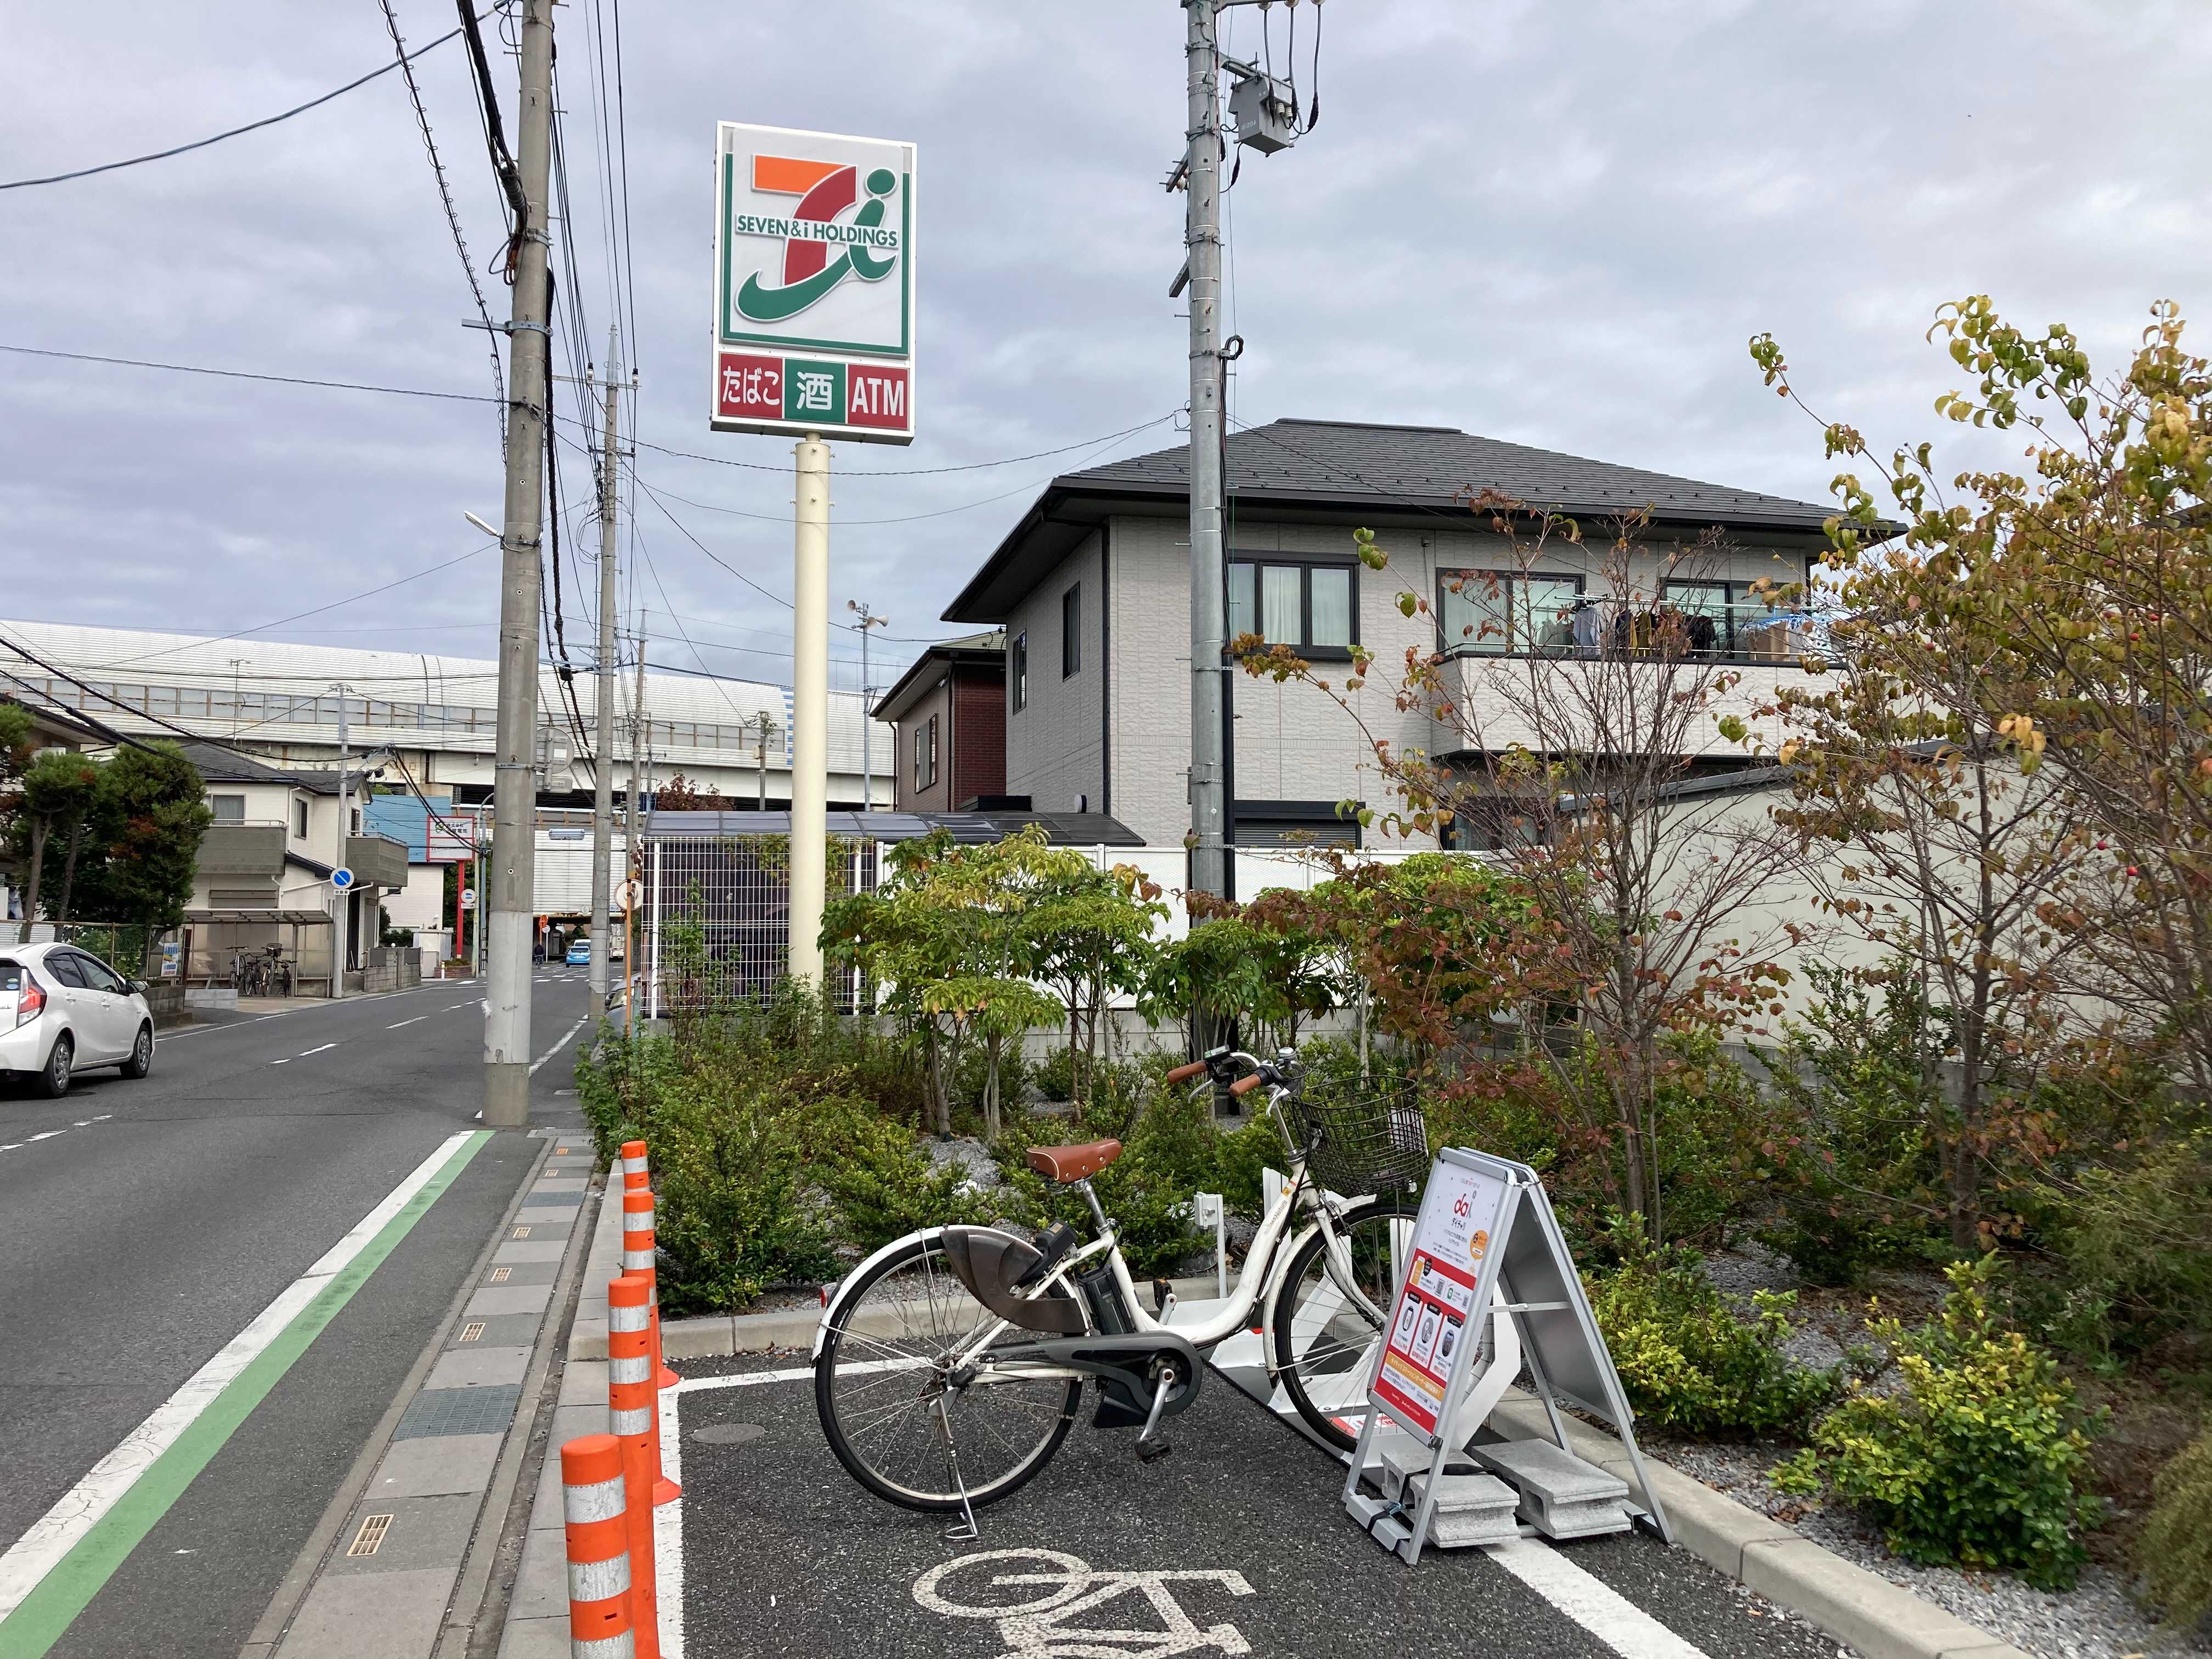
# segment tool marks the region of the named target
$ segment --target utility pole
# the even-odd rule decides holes
[[[498,703],[492,860],[480,897],[490,900],[485,933],[487,973],[483,1123],[491,1129],[528,1127],[534,895],[534,748],[538,712],[544,455],[548,440],[549,343],[548,215],[554,0],[523,0],[520,46],[519,162],[523,203],[516,230],[508,375],[510,401],[503,520]]]
[[[601,544],[599,566],[599,661],[595,697],[597,754],[592,872],[591,955],[588,975],[595,1013],[603,1012],[610,981],[613,763],[617,706],[619,697],[616,609],[618,603],[617,556],[618,399],[621,376],[618,325],[611,325],[608,362],[605,380],[605,410],[600,486]]]
[[[888,625],[888,619],[874,615],[866,604],[848,600],[848,609],[858,615],[860,638],[863,750],[863,811],[872,811],[872,726],[871,701],[873,690],[869,671],[869,635],[873,627]]]
[[[1216,13],[1221,0],[1186,0],[1188,122],[1184,176],[1187,191],[1186,245],[1188,272],[1189,520],[1190,577],[1192,890],[1227,896],[1225,722],[1225,584],[1223,523],[1221,358],[1218,307],[1222,270],[1218,193],[1221,149]]]
[[[350,796],[347,772],[349,757],[347,700],[352,688],[341,682],[331,688],[337,694],[338,720],[337,823],[332,868],[334,872],[346,867],[350,814]],[[340,890],[334,883],[332,896],[332,1000],[343,999],[347,958],[349,955],[351,887]]]
[[[830,448],[818,435],[809,432],[795,447],[794,620],[792,799],[789,842],[788,975],[819,993],[824,988],[819,938],[825,902],[827,770],[826,759]]]

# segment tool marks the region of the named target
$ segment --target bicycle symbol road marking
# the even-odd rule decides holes
[[[1250,1646],[1235,1625],[1222,1622],[1201,1628],[1176,1599],[1170,1583],[1206,1583],[1238,1597],[1255,1594],[1241,1573],[1227,1570],[1115,1571],[1097,1570],[1073,1554],[1037,1549],[1008,1549],[970,1554],[939,1565],[922,1575],[912,1589],[915,1601],[926,1609],[949,1617],[997,1620],[1005,1650],[997,1659],[1158,1659],[1212,1650],[1231,1655],[1249,1654]],[[1158,1623],[1147,1629],[1079,1625],[1070,1622],[1109,1603],[1119,1603],[1104,1619],[1143,1617],[1131,1598],[1141,1598]],[[962,1574],[961,1594],[979,1598],[981,1604],[952,1598],[945,1581]]]

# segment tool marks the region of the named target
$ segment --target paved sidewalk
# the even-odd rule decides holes
[[[475,1287],[444,1330],[441,1346],[392,1425],[380,1459],[349,1513],[326,1534],[307,1591],[278,1631],[258,1629],[240,1659],[428,1659],[434,1652],[460,1650],[478,1611],[541,1390],[529,1386],[533,1358],[547,1323],[566,1313],[554,1296],[571,1239],[599,1213],[600,1186],[588,1137],[579,1130],[532,1130],[553,1144],[482,1263]],[[604,1379],[595,1425],[605,1427]],[[556,1428],[554,1442],[587,1430]],[[566,1653],[565,1589],[561,1625]]]
[[[499,1659],[568,1659],[571,1651],[559,1448],[568,1439],[609,1431],[606,1285],[621,1272],[621,1210],[618,1203],[602,1204],[586,1256],[556,1403],[499,1650]]]

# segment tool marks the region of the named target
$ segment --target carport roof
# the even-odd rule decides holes
[[[1101,813],[1048,813],[997,811],[969,812],[831,812],[827,815],[827,833],[880,842],[896,842],[921,838],[943,827],[959,842],[980,844],[999,841],[1034,823],[1042,825],[1052,845],[1131,848],[1145,846],[1142,837],[1110,816]],[[648,815],[644,834],[647,839],[733,838],[750,836],[787,835],[791,823],[787,811],[656,811]]]

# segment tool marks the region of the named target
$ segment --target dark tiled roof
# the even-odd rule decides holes
[[[200,742],[183,741],[179,745],[206,783],[235,782],[282,784],[317,793],[335,795],[337,792],[337,778],[336,771],[286,771],[224,748]]]
[[[1781,537],[1810,546],[1832,512],[1826,507],[1465,434],[1456,428],[1285,419],[1232,433],[1225,444],[1226,480],[1232,509],[1248,514],[1263,507],[1357,522],[1385,520],[1389,514],[1444,514],[1468,528],[1480,527],[1468,505],[1485,490],[1494,491],[1528,507],[1599,522],[1649,510],[1653,525],[1680,535],[1707,531]],[[1096,526],[1116,511],[1171,512],[1188,501],[1188,447],[1177,446],[1055,477],[942,614],[948,622],[998,623]]]
[[[1287,419],[1232,433],[1225,444],[1228,489],[1236,495],[1447,504],[1490,489],[1534,507],[1584,515],[1626,514],[1649,507],[1662,521],[1817,530],[1833,508],[1483,437],[1449,428],[1379,426],[1350,422]],[[1054,480],[1060,486],[1099,485],[1187,490],[1188,448],[1179,446],[1091,468]]]

